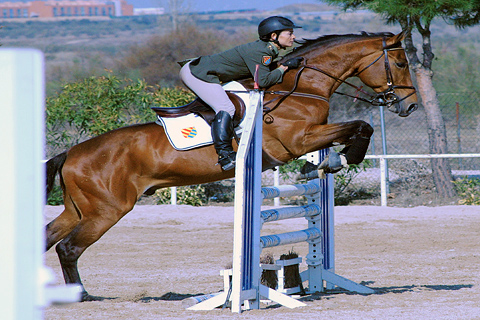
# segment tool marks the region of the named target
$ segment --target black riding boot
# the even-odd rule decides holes
[[[216,115],[211,127],[212,131],[212,136],[215,148],[219,158],[218,162],[221,166],[223,171],[232,170],[235,166],[236,153],[233,150],[232,144],[233,132],[233,127],[232,120],[230,116],[227,112],[223,111],[219,111]]]

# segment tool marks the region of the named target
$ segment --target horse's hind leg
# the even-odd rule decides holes
[[[77,266],[78,259],[87,248],[94,243],[124,215],[120,215],[118,219],[111,219],[118,215],[114,214],[108,215],[109,214],[100,215],[84,215],[79,224],[74,228],[72,232],[65,237],[56,247],[56,251],[58,255],[66,284],[79,284],[83,287]],[[99,299],[92,296],[90,296],[83,288],[82,301],[97,300]],[[110,219],[103,217],[110,216]]]
[[[77,226],[81,219],[81,215],[79,213],[74,207],[72,203],[66,202],[64,211],[60,215],[49,223],[46,227],[46,252],[56,243],[64,238]]]

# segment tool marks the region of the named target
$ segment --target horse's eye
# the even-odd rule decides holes
[[[406,68],[408,64],[406,63],[408,62],[395,62],[396,67],[401,68],[399,69],[403,69]]]

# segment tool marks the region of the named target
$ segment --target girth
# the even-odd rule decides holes
[[[201,116],[207,123],[211,124],[215,117],[215,113],[213,109],[200,98],[197,98],[189,104],[177,107],[152,107],[151,109],[156,112],[157,116],[168,118],[177,117],[186,115],[190,113],[195,113]],[[234,126],[236,126],[240,123],[244,116],[245,112],[245,105],[243,100],[239,96],[235,94],[230,92],[226,92],[231,101],[235,107],[235,113],[233,121]]]

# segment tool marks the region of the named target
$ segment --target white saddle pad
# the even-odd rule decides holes
[[[183,151],[211,144],[213,144],[211,133],[211,129],[208,123],[201,117],[193,113],[183,116],[172,118],[157,117],[157,124],[163,126],[166,134],[172,146],[177,150]],[[243,86],[237,82],[229,82],[223,86],[225,90],[237,91],[241,91],[241,93],[235,92],[244,102],[247,109],[249,106],[249,94]],[[243,120],[235,130],[239,137],[243,128]]]
[[[211,144],[213,143],[211,132],[211,128],[203,118],[195,114],[188,114],[188,115],[172,118],[168,118],[158,117],[158,120],[164,128],[166,134],[172,146],[177,150],[187,150]]]

